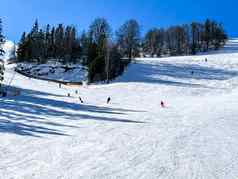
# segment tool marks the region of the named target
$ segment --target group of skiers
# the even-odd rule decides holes
[[[161,108],[166,108],[165,102],[163,101],[161,101],[160,104]],[[108,105],[111,101],[111,97],[108,97],[106,102],[107,102]],[[83,105],[84,102],[80,96],[78,98],[81,104],[82,103]],[[191,75],[194,75],[194,71],[191,71]],[[205,58],[205,62],[208,62],[208,60],[209,59]],[[75,93],[78,94],[78,90],[76,90]],[[61,84],[59,84],[59,88],[61,88]],[[68,93],[68,97],[70,97],[70,93]]]
[[[83,104],[84,103],[83,99],[79,96],[78,98],[81,104],[82,103]],[[107,102],[108,105],[111,101],[111,97],[108,97],[106,102]],[[71,94],[69,93],[68,92],[67,97],[71,97]],[[78,94],[78,90],[77,91],[76,89],[75,94]]]

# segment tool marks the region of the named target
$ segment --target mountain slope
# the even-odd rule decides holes
[[[59,89],[57,84],[26,78],[13,72],[12,65],[7,67],[5,84],[10,83],[21,90],[21,96],[0,99],[0,138],[1,142],[0,153],[0,178],[45,178],[140,178],[189,178],[208,178],[235,179],[238,175],[238,124],[237,120],[238,78],[238,40],[232,39],[227,43],[226,47],[218,52],[204,55],[155,59],[137,59],[135,63],[130,65],[126,73],[110,85],[97,85],[78,87],[64,87]],[[112,99],[111,104],[106,104],[106,99],[109,95]],[[165,102],[166,108],[160,108],[161,99]],[[78,95],[84,100],[85,104],[79,104]],[[79,94],[75,94],[75,90],[79,90]],[[66,97],[69,92],[72,97]],[[204,62],[206,57],[209,62]]]

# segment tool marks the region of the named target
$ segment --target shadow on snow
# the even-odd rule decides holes
[[[146,112],[144,111],[134,110],[118,108],[102,107],[95,106],[91,105],[84,105],[73,103],[52,99],[44,98],[47,96],[55,96],[54,94],[44,93],[37,91],[22,89],[22,93],[19,97],[0,98],[0,133],[11,133],[25,136],[25,135],[29,136],[40,137],[44,134],[55,135],[61,135],[68,136],[65,132],[55,129],[55,127],[72,128],[80,128],[76,125],[67,125],[59,122],[59,120],[51,121],[46,118],[61,118],[69,120],[88,120],[105,121],[112,122],[135,123],[142,123],[144,122],[130,120],[121,118],[107,117],[103,117],[108,114],[117,115],[126,115],[131,112]],[[83,114],[79,113],[81,112],[86,112]]]
[[[188,81],[189,80],[227,80],[236,76],[238,76],[238,71],[231,71],[220,69],[191,64],[170,64],[161,62],[156,64],[139,63],[129,67],[130,69],[125,76],[120,82],[138,82],[151,83],[164,84],[172,86],[190,87],[195,88],[193,87],[208,88],[207,86],[199,84],[195,84]],[[173,80],[165,80],[160,78],[162,77],[169,77]],[[178,80],[183,80],[186,82],[181,82]]]

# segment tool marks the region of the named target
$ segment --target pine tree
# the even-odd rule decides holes
[[[5,38],[2,33],[2,20],[0,17],[0,56],[4,55],[5,52],[4,51],[2,46],[5,42]]]
[[[45,42],[44,46],[45,52],[45,58],[48,59],[51,57],[50,49],[51,50],[50,48],[51,44],[51,37],[50,26],[48,23],[46,28],[45,35],[44,44]]]
[[[5,52],[4,51],[2,46],[5,42],[5,39],[2,33],[2,21],[0,18],[0,56],[4,55]],[[4,79],[4,62],[0,60],[0,88],[2,88],[2,83]]]
[[[89,52],[88,52],[89,50],[90,40],[86,32],[84,31],[83,31],[79,40],[80,40],[81,52],[81,57],[83,61],[82,62],[83,65],[87,65],[91,62],[89,62],[89,58],[88,56]]]
[[[82,48],[80,44],[80,39],[78,38],[79,39],[75,39],[72,45],[72,58],[73,62],[72,60],[73,63],[77,63],[80,58],[82,58]]]
[[[1,93],[2,83],[4,79],[4,69],[5,71],[4,66],[4,62],[2,61],[0,61],[0,91]]]
[[[56,52],[55,37],[55,28],[54,26],[51,30],[50,35],[49,50],[49,57],[52,58],[56,58]]]
[[[107,65],[109,62],[108,53],[109,51],[108,44],[111,34],[111,29],[109,25],[105,19],[103,18],[98,18],[93,21],[93,22],[90,27],[89,32],[89,38],[88,53],[87,58],[88,56],[89,74],[89,81],[105,80],[107,77]],[[95,51],[95,47],[96,49],[96,54]]]
[[[121,58],[122,60],[122,57],[118,49],[118,47],[114,44],[112,44],[110,52],[109,71],[109,79],[113,79],[122,74],[124,70],[124,63],[123,65]]]
[[[46,59],[47,54],[46,56],[45,40],[45,35],[43,30],[41,28],[38,34],[38,38],[36,44],[37,42],[38,50],[38,57],[39,61],[37,62],[42,63],[46,63],[47,60]]]
[[[203,35],[203,39],[205,42],[206,46],[205,50],[206,48],[206,52],[209,48],[209,47],[211,40],[211,23],[209,19],[207,19],[204,25],[205,30]]]
[[[58,61],[59,59],[61,62],[64,57],[65,52],[64,45],[64,28],[63,24],[59,24],[55,31],[55,55],[57,59],[58,57]]]
[[[191,26],[192,35],[192,39],[191,52],[193,55],[196,54],[197,44],[198,39],[197,38],[198,29],[197,28],[197,24],[196,23],[192,23]]]

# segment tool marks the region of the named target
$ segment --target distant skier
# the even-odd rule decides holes
[[[206,63],[208,61],[206,57],[205,60]]]
[[[165,104],[162,100],[161,102],[161,107],[164,108],[165,108]]]
[[[59,88],[61,88],[61,83],[59,83]]]
[[[77,91],[76,89],[75,94],[78,94],[78,90]]]
[[[107,99],[107,104],[109,104],[111,100],[111,98],[109,96]]]
[[[69,92],[67,96],[70,97],[71,96]]]
[[[79,95],[79,99],[82,104],[84,103],[81,97]]]

